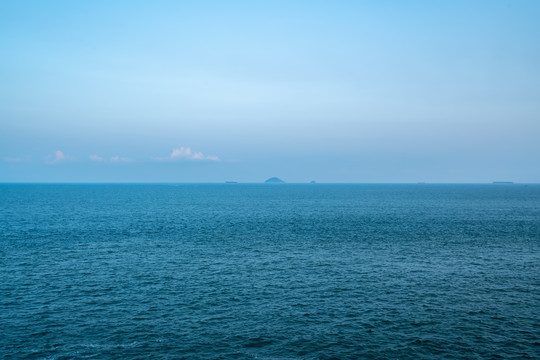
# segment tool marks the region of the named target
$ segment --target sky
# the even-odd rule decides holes
[[[275,175],[288,182],[480,182],[507,181],[540,183],[540,13],[540,0],[496,1],[279,1],[0,1],[0,182],[223,182],[229,180],[257,183]]]

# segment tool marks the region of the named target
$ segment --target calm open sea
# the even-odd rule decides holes
[[[0,354],[5,358],[259,359],[441,359],[540,358],[540,185],[372,185],[294,184],[278,185],[242,184],[122,185],[30,185],[2,184],[0,188]]]

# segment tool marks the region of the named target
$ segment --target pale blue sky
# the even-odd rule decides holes
[[[314,180],[322,182],[490,182],[496,180],[540,183],[540,12],[540,1],[488,1],[0,1],[0,181],[110,181],[219,182],[227,180],[258,182],[275,175],[293,183]]]

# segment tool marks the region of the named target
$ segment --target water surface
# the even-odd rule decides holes
[[[333,185],[327,184],[291,185],[221,184],[147,185],[32,185],[5,184],[0,186],[0,353],[6,358],[88,358],[327,359],[388,358],[415,359],[464,358],[471,359],[506,358],[540,358],[540,185]]]

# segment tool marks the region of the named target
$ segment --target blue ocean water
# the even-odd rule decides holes
[[[0,184],[0,353],[4,358],[179,359],[447,359],[540,358],[540,185],[333,185],[329,184],[281,185],[243,184],[70,185]]]

